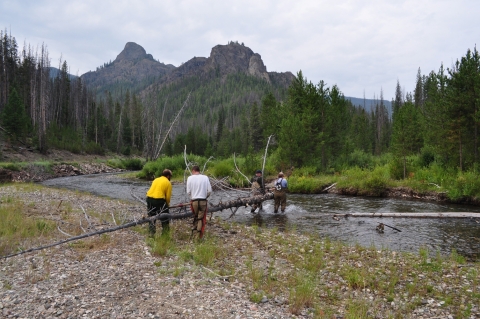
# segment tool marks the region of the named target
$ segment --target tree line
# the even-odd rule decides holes
[[[424,75],[418,70],[414,93],[403,92],[398,81],[392,103],[392,115],[387,112],[382,93],[370,109],[355,105],[346,99],[338,86],[328,86],[324,81],[314,84],[307,80],[300,71],[288,88],[240,73],[223,76],[214,71],[204,76],[194,76],[167,85],[154,82],[141,91],[114,84],[105,92],[94,92],[87,87],[80,77],[70,77],[67,61],[60,61],[58,67],[60,71],[50,77],[50,61],[46,45],[35,47],[25,44],[20,50],[14,36],[0,30],[0,121],[4,140],[8,142],[18,141],[46,152],[50,148],[66,149],[71,151],[102,154],[108,151],[127,155],[136,154],[151,160],[162,155],[174,155],[184,151],[203,156],[228,157],[235,153],[246,156],[263,152],[268,136],[273,135],[271,150],[280,167],[311,167],[320,172],[332,172],[351,165],[368,165],[358,160],[364,155],[378,156],[388,153],[393,155],[398,167],[398,177],[407,177],[410,156],[419,154],[426,165],[434,161],[450,167],[457,167],[461,170],[475,169],[479,162],[480,82],[480,59],[477,49],[467,51],[466,55],[446,69],[441,65],[438,71]],[[172,128],[172,122],[181,109],[179,119]]]

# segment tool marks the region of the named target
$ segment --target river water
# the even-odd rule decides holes
[[[342,218],[338,221],[332,218],[333,213],[340,214],[358,212],[366,213],[407,212],[480,212],[480,207],[439,203],[426,201],[383,198],[352,197],[329,194],[312,195],[288,194],[286,213],[273,214],[273,200],[264,202],[262,212],[255,214],[250,213],[250,209],[242,207],[228,220],[234,222],[265,227],[275,227],[280,230],[293,229],[317,233],[321,237],[327,237],[351,244],[402,251],[418,252],[422,248],[427,248],[432,255],[438,251],[444,255],[449,254],[454,250],[470,259],[480,259],[480,219],[444,218],[387,218],[351,217],[347,219]],[[104,174],[68,177],[46,180],[43,185],[89,192],[97,195],[134,201],[133,193],[144,199],[151,182],[127,179],[115,174]],[[248,196],[248,193],[215,191],[209,201],[213,204],[238,198]],[[189,202],[183,184],[174,184],[171,204]],[[385,227],[384,233],[378,233],[375,228],[380,222],[401,230],[401,232]],[[230,218],[232,211],[214,212],[214,217]]]

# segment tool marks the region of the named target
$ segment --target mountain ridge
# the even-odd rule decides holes
[[[208,78],[212,76],[219,76],[224,77],[230,74],[239,72],[265,80],[267,83],[287,87],[295,77],[291,72],[268,72],[261,56],[242,44],[231,42],[226,45],[217,45],[211,49],[210,57],[194,57],[181,65],[177,67],[170,64],[164,64],[155,60],[151,54],[147,54],[143,47],[133,42],[127,42],[123,50],[119,53],[114,61],[94,71],[90,71],[80,76],[88,86],[99,91],[104,91],[117,82],[136,87],[137,91],[141,91],[154,83],[158,83],[162,86],[177,82],[187,77],[196,76],[200,78]]]
[[[172,71],[176,67],[170,64],[164,64],[155,60],[151,54],[147,54],[143,47],[133,42],[127,42],[123,50],[119,53],[114,61],[99,68],[95,71],[90,71],[80,76],[90,88],[102,91],[113,83],[123,83],[134,87],[140,83],[147,81],[148,82],[156,78],[162,77]]]

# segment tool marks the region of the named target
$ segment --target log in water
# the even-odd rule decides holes
[[[480,213],[468,212],[420,212],[416,213],[406,212],[402,213],[390,212],[383,212],[381,213],[357,213],[339,214],[335,214],[332,216],[341,217],[372,217],[378,218],[382,217],[415,218],[480,218]]]

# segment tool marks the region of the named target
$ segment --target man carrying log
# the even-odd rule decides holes
[[[187,192],[190,196],[191,200],[191,210],[194,215],[192,234],[192,238],[194,235],[194,233],[198,233],[198,237],[201,239],[204,233],[206,223],[207,211],[207,199],[212,191],[212,187],[210,181],[208,177],[200,173],[200,168],[196,165],[192,167],[192,175],[188,177],[187,182]]]
[[[147,196],[146,203],[147,201],[148,216],[154,216],[160,213],[164,214],[169,214],[169,207],[172,191],[172,186],[170,180],[172,176],[172,172],[168,169],[165,169],[162,173],[161,177],[157,178],[152,182],[151,186],[146,195]],[[162,228],[162,235],[167,235],[169,232],[169,219],[161,220]],[[149,223],[149,232],[151,236],[154,236],[156,231],[155,221]]]

